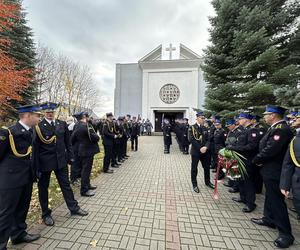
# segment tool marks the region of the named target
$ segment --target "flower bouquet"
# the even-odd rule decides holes
[[[219,196],[217,189],[217,185],[218,181],[219,171],[222,170],[228,178],[232,179],[244,179],[247,174],[246,167],[244,161],[246,158],[240,154],[235,151],[226,149],[224,148],[219,151],[218,160],[218,164],[215,182],[215,188],[213,198],[218,200]]]

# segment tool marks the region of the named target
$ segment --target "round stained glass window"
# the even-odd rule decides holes
[[[165,84],[160,90],[160,94],[159,92],[160,98],[164,103],[171,104],[175,103],[179,98],[180,96],[180,91],[178,87],[176,85],[172,84]]]

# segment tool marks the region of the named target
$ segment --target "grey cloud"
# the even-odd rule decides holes
[[[115,63],[122,62],[135,62],[161,43],[180,42],[201,54],[202,49],[208,45],[208,16],[214,13],[208,0],[24,0],[24,6],[28,13],[29,23],[33,29],[37,40],[74,59],[90,66],[95,73],[95,78],[100,90],[105,92],[109,105],[113,105],[114,74]],[[102,105],[109,109],[113,109],[113,106]]]

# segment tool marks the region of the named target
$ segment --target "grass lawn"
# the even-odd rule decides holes
[[[54,208],[64,203],[64,201],[62,193],[57,181],[54,173],[52,173],[52,174],[49,187],[49,207],[53,209]],[[37,185],[35,182],[34,184],[32,196],[29,212],[27,216],[27,222],[29,225],[35,222],[40,220],[41,223],[41,210],[38,197],[38,190]],[[102,144],[100,145],[101,151],[101,152],[94,157],[94,164],[92,170],[91,179],[93,179],[97,177],[101,172],[103,165],[104,150]],[[73,185],[72,185],[72,188],[75,194],[80,188]]]

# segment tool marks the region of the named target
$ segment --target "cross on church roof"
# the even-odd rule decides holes
[[[166,51],[169,51],[169,60],[172,60],[172,52],[176,50],[176,47],[172,47],[172,43],[171,42],[168,48],[166,48]]]

